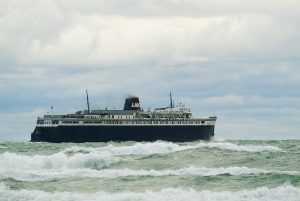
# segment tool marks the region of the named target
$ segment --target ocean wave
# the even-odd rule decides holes
[[[220,200],[227,201],[236,201],[240,200],[247,201],[264,201],[268,200],[277,201],[299,201],[300,195],[300,189],[289,185],[285,185],[274,188],[261,187],[253,190],[227,191],[214,192],[212,191],[198,191],[193,189],[177,188],[168,188],[157,191],[133,192],[107,193],[109,192],[84,193],[64,192],[49,192],[37,190],[27,190],[23,189],[19,190],[12,190],[0,183],[0,200],[7,201],[5,200],[15,201],[19,200],[28,201],[33,201],[37,200],[50,201],[54,200],[61,201],[66,201],[71,200],[75,201],[80,200],[91,200],[95,201],[99,200],[114,201],[137,200],[144,201],[151,201],[170,200],[175,201],[180,200],[199,201],[197,200],[206,201],[216,201]]]
[[[155,142],[141,143],[137,143],[133,145],[125,146],[116,146],[109,144],[108,146],[92,148],[90,147],[85,147],[75,146],[65,149],[65,153],[69,154],[76,153],[94,153],[92,152],[100,153],[105,151],[117,156],[132,155],[146,155],[161,154],[165,154],[173,152],[182,151],[192,149],[206,148],[213,149],[213,148],[217,149],[233,151],[246,152],[261,152],[266,151],[273,152],[273,151],[277,152],[283,150],[278,147],[274,146],[264,145],[259,146],[257,145],[240,145],[228,142],[201,142],[194,144],[187,145],[161,141],[157,141]]]
[[[162,154],[179,151],[184,150],[189,148],[189,146],[181,146],[175,143],[169,142],[159,141],[155,141],[157,142],[139,143],[135,143],[134,145],[124,146],[115,146],[110,144],[106,146],[102,147],[93,148],[87,147],[74,146],[66,149],[65,153],[69,154],[76,153],[90,153],[95,152],[100,153],[104,151],[107,152],[112,153],[110,154],[118,156],[133,155],[147,155],[158,154]]]
[[[141,169],[139,170],[130,169],[126,168],[122,169],[101,169],[99,170],[87,168],[79,168],[75,169],[74,167],[70,168],[63,167],[50,169],[35,169],[25,170],[21,168],[10,169],[6,168],[7,169],[0,168],[0,178],[4,179],[11,178],[20,181],[35,181],[54,180],[66,178],[113,178],[135,176],[135,177],[144,176],[156,177],[167,176],[181,176],[185,175],[202,176],[213,176],[226,174],[234,176],[256,174],[270,174],[289,175],[300,176],[300,172],[292,171],[265,170],[253,168],[244,167],[222,167],[216,168],[200,167],[191,166],[187,167],[181,168],[180,169],[146,170]]]
[[[119,158],[111,155],[110,153],[104,152],[100,154],[99,153],[81,154],[77,154],[70,156],[62,152],[60,152],[50,155],[35,155],[33,156],[16,154],[16,153],[5,152],[0,155],[0,178],[9,178],[28,177],[29,180],[36,172],[41,171],[45,173],[61,169],[71,170],[74,169],[83,169],[85,168],[98,170],[108,166],[119,161]]]
[[[80,175],[85,177],[100,178],[98,177],[108,178],[112,178],[132,176],[150,176],[154,177],[167,176],[180,176],[184,175],[205,176],[213,176],[227,174],[235,176],[241,175],[258,174],[266,174],[271,173],[275,174],[294,175],[300,175],[300,173],[295,171],[279,171],[275,170],[269,171],[260,169],[244,167],[224,167],[216,168],[200,167],[191,166],[178,169],[174,169],[154,170],[155,169],[147,170],[137,170],[125,168],[126,169],[105,169],[97,171],[94,170],[85,172],[81,168]],[[77,176],[80,174],[72,174]]]
[[[209,142],[207,143],[200,143],[196,146],[203,148],[201,147],[210,148],[215,148],[223,150],[235,151],[244,152],[261,152],[265,151],[272,152],[283,151],[279,147],[267,145],[239,145],[234,143],[226,142]]]

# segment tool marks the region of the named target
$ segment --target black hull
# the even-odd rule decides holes
[[[90,125],[88,126],[68,126],[46,127],[36,127],[34,131],[31,135],[31,141],[34,142],[42,141],[47,142],[54,142],[58,143],[63,142],[75,142],[79,143],[86,142],[97,142],[120,141],[154,141],[159,140],[177,142],[182,142],[200,140],[209,140],[213,137],[214,133],[214,125],[174,125],[170,126],[166,125],[153,125],[149,126],[145,125],[123,126],[122,125],[114,126],[109,125],[109,126]]]

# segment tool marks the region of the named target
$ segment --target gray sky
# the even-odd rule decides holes
[[[194,116],[217,115],[216,137],[223,139],[275,139],[300,138],[300,19],[300,0],[249,1],[243,0],[212,0],[208,1],[196,0],[185,1],[181,0],[74,0],[43,0],[0,0],[0,141],[17,140],[29,140],[37,117],[49,112],[52,104],[56,113],[72,112],[86,108],[85,99],[85,89],[89,90],[92,108],[122,108],[124,97],[128,94],[139,95],[143,108],[163,107],[168,104],[168,91],[173,90],[175,102],[181,102],[192,109]]]

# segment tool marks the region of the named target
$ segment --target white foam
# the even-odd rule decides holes
[[[170,142],[156,141],[157,142],[141,143],[135,143],[134,145],[124,146],[116,146],[109,144],[108,146],[102,147],[93,148],[87,147],[80,147],[76,146],[69,148],[65,149],[65,153],[88,153],[95,152],[100,153],[104,151],[110,152],[112,154],[117,156],[132,155],[147,155],[158,154],[162,154],[179,151],[184,150],[189,148],[189,146],[181,146],[175,143]]]
[[[71,201],[83,200],[94,201],[100,200],[111,201],[123,201],[127,200],[152,201],[163,201],[167,200],[178,201],[220,201],[218,200],[227,201],[282,201],[299,201],[300,197],[300,189],[289,185],[285,185],[274,188],[263,187],[252,190],[228,191],[215,192],[209,191],[197,191],[193,189],[173,188],[167,188],[159,191],[131,192],[110,193],[106,192],[86,193],[58,192],[48,192],[36,190],[12,190],[3,185],[0,184],[0,200],[3,201],[41,201],[39,200],[48,201]]]
[[[37,169],[25,170],[21,168],[9,169],[0,168],[0,178],[13,178],[20,181],[29,181],[50,180],[68,178],[72,177],[93,178],[112,178],[134,176],[150,176],[152,177],[169,176],[196,175],[201,176],[212,176],[225,174],[234,175],[261,174],[271,173],[293,175],[300,175],[300,173],[295,171],[285,171],[271,170],[269,171],[260,169],[244,167],[222,167],[216,168],[200,167],[191,166],[187,167],[181,168],[180,169],[148,170],[137,170],[125,168],[126,169],[103,169],[99,170],[88,168],[79,168],[75,169],[74,167],[70,168],[69,169],[65,167],[52,169]]]
[[[97,148],[75,146],[51,155],[38,155],[30,156],[7,152],[0,154],[0,178],[14,178],[18,180],[43,180],[47,179],[71,177],[75,175],[82,175],[86,177],[92,175],[96,177],[103,177],[110,174],[109,170],[105,172],[97,171],[121,160],[119,156],[136,155],[142,155],[163,154],[191,149],[212,148],[236,151],[256,152],[259,151],[276,151],[280,150],[278,147],[266,146],[239,145],[228,142],[199,142],[195,144],[178,144],[169,142],[157,141],[158,142],[144,143],[138,143],[128,146],[119,146],[109,145],[102,147],[95,147]],[[187,169],[177,170],[163,170],[163,173],[153,170],[149,171],[141,170],[118,170],[113,174],[117,175],[121,174],[131,176],[139,175],[152,176],[156,176],[172,174],[177,175],[176,171],[187,171],[194,168],[189,166]],[[213,175],[213,171],[218,172],[215,174],[234,174],[233,171],[240,171],[241,169],[220,169],[215,170],[210,168],[209,170],[199,168],[193,172],[201,171],[210,173],[207,175]],[[242,171],[252,171],[242,167]],[[223,171],[225,173],[217,173]]]
[[[221,138],[215,137],[212,138],[213,141],[222,142],[226,141],[226,140]]]
[[[110,153],[104,152],[100,154],[98,153],[81,154],[81,153],[69,156],[62,152],[57,153],[52,155],[37,155],[31,156],[25,155],[21,155],[14,153],[6,152],[0,155],[0,178],[22,178],[26,180],[31,179],[34,175],[39,173],[43,174],[47,174],[48,171],[51,176],[51,171],[62,170],[83,169],[85,168],[98,170],[108,166],[111,164],[119,161],[119,158],[111,155]]]
[[[244,152],[256,152],[271,151],[269,152],[276,151],[281,151],[281,149],[275,146],[271,146],[263,145],[260,146],[256,145],[240,145],[228,142],[200,142],[195,144],[187,145],[180,145],[172,142],[156,141],[157,142],[141,143],[137,143],[133,145],[127,146],[116,146],[110,145],[103,147],[98,147],[94,148],[74,146],[65,150],[65,153],[89,153],[93,152],[100,153],[104,151],[109,152],[113,155],[119,156],[126,155],[143,155],[162,154],[193,149],[205,148],[226,150]]]
[[[271,152],[275,151],[281,151],[282,149],[278,148],[280,147],[265,145],[240,145],[228,142],[209,142],[207,143],[200,143],[199,142],[198,147],[215,148],[225,150],[235,151],[244,152],[260,152],[267,151]]]
[[[107,177],[111,178],[131,176],[151,176],[155,177],[164,176],[176,176],[189,175],[212,176],[225,174],[234,175],[240,175],[255,174],[274,173],[281,174],[300,175],[300,172],[290,171],[270,171],[253,168],[241,167],[226,167],[214,168],[200,167],[191,166],[182,168],[173,170],[174,169],[156,170],[153,169],[149,170],[140,170],[126,169],[128,168],[122,169],[104,169],[99,171],[95,171],[90,175],[85,176],[92,177]]]

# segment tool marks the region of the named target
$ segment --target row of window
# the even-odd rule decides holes
[[[157,121],[153,120],[155,121],[82,121],[83,124],[205,124],[205,121]],[[57,120],[47,121],[39,120],[38,119],[37,124],[59,124],[59,121]],[[77,121],[73,121],[69,120],[67,121],[63,121],[60,123],[65,124],[78,124],[81,122]]]
[[[106,118],[119,119],[130,119],[134,118],[134,116],[124,115],[107,115],[109,116],[105,116]],[[86,116],[87,119],[101,119],[105,117],[103,116]]]
[[[79,121],[62,121],[63,124],[79,124]]]
[[[203,124],[206,122],[204,121],[84,121],[83,124]],[[62,121],[63,124],[79,124],[79,122],[77,121]]]

